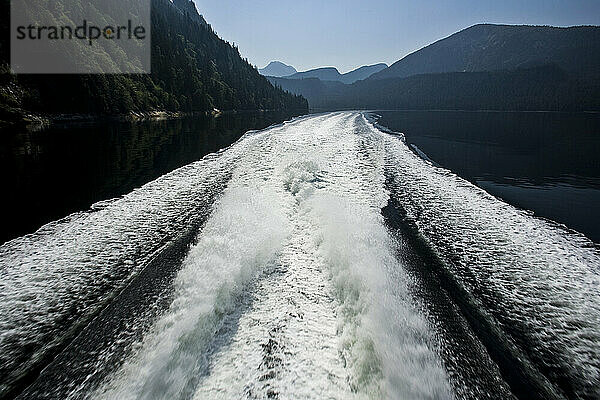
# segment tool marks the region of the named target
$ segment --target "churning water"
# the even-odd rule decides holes
[[[76,214],[0,247],[0,363],[1,394],[23,398],[155,399],[350,399],[549,398],[600,397],[600,251],[585,237],[511,207],[452,174],[418,157],[404,143],[401,136],[380,131],[361,113],[346,112],[305,117],[261,131],[248,133],[231,147],[164,176],[119,199],[97,205],[89,212]]]

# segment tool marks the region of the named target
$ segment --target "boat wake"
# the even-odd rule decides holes
[[[100,205],[92,212],[78,214],[1,247],[0,350],[5,394],[21,384],[20,398],[160,399],[303,398],[375,399],[526,398],[598,397],[600,384],[600,296],[598,292],[600,253],[582,236],[518,210],[412,153],[399,136],[380,131],[363,113],[343,112],[306,117],[245,136],[230,148],[167,175],[118,200]],[[49,361],[39,355],[60,353]]]

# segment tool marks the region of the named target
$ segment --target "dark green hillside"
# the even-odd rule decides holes
[[[296,109],[302,110],[307,108],[306,100],[273,87],[256,69],[240,56],[238,49],[218,37],[212,29],[197,12],[192,3],[182,0],[176,2],[177,6],[167,0],[152,0],[152,75],[12,75],[8,73],[9,52],[8,33],[9,18],[2,18],[0,49],[2,60],[2,72],[0,76],[0,119],[7,119],[17,110],[56,113],[80,113],[109,114],[126,113],[130,111],[144,111],[161,110],[189,112],[194,111],[210,111],[216,108],[222,110]],[[1,0],[1,10],[4,16],[9,16],[9,0]]]
[[[332,81],[323,81],[317,78],[294,79],[286,78],[268,77],[269,81],[275,86],[292,93],[301,94],[304,98],[308,99],[311,107],[322,107],[323,105],[335,100],[343,93],[347,90],[348,86],[340,82]]]
[[[434,43],[403,58],[384,70],[373,75],[369,79],[401,78],[419,74],[434,73],[490,71],[533,67],[550,64],[555,64],[570,74],[587,77],[600,75],[600,27],[590,26],[581,26],[565,28],[542,26],[516,26],[483,24],[473,26]]]
[[[286,89],[305,96],[308,100],[311,108],[328,110],[351,109],[422,109],[468,110],[547,111],[600,111],[600,81],[572,78],[563,70],[553,65],[533,68],[501,71],[458,73],[427,74],[408,77],[359,81],[352,85],[328,85],[317,80],[287,80],[282,78],[272,79],[274,83]]]

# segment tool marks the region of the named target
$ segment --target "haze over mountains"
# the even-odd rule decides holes
[[[347,73],[341,74],[336,67],[325,67],[308,70],[309,71],[298,72],[292,67],[276,61],[274,61],[264,68],[259,70],[260,73],[268,77],[283,77],[287,79],[303,79],[316,78],[324,81],[341,82],[347,84],[351,84],[360,80],[366,79],[372,75],[383,70],[388,67],[387,64],[382,63],[371,65],[363,66]],[[295,70],[291,74],[279,75],[286,68]]]
[[[294,77],[268,78],[274,85],[307,98],[312,109],[374,109],[379,108],[404,109],[537,110],[600,110],[600,27],[590,26],[559,28],[544,26],[515,26],[486,24],[473,26],[432,44],[403,58],[389,67],[373,74],[366,79],[349,84],[322,79],[316,75],[308,79],[299,80]],[[334,71],[327,71],[327,77],[335,76]]]
[[[347,84],[351,84],[357,81],[366,79],[372,75],[383,70],[389,66],[383,63],[373,65],[363,66],[347,73],[342,74],[334,67],[328,67],[313,69],[308,71],[296,73],[285,78],[290,79],[298,79],[317,78],[323,81],[332,81],[341,82]]]

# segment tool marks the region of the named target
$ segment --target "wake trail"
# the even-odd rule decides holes
[[[56,345],[51,338],[66,342],[65,330],[77,331],[78,324],[88,325],[70,346],[61,354],[19,398],[112,399],[225,399],[234,398],[381,399],[578,398],[597,398],[600,385],[600,321],[599,296],[600,256],[596,247],[582,236],[513,207],[415,154],[399,136],[380,131],[360,112],[339,112],[298,118],[284,124],[248,134],[227,149],[164,176],[115,201],[98,204],[94,212],[77,214],[0,247],[2,278],[0,282],[0,341],[3,381],[10,387]]]
[[[450,398],[451,392],[426,321],[419,315],[407,290],[408,278],[402,274],[380,212],[387,199],[384,183],[382,146],[373,145],[372,138],[356,133],[356,123],[361,114],[341,113],[305,119],[282,129],[274,129],[259,133],[254,146],[239,162],[228,185],[177,278],[175,301],[169,311],[160,319],[130,361],[91,397],[109,398],[293,398]]]
[[[440,271],[455,299],[471,320],[471,324],[500,367],[515,393],[524,398],[596,398],[600,396],[600,294],[598,290],[600,279],[600,253],[595,245],[582,235],[568,230],[555,222],[535,217],[530,213],[507,204],[447,170],[436,166],[413,153],[397,135],[385,135],[387,184],[394,202],[405,216],[405,223],[411,225],[442,265]]]

